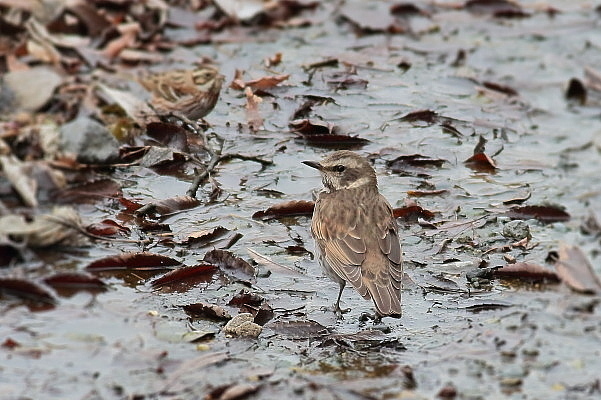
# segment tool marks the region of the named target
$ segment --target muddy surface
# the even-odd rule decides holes
[[[55,304],[46,306],[4,294],[0,302],[0,397],[61,399],[138,398],[277,398],[363,399],[390,398],[531,399],[550,398],[583,399],[601,397],[601,314],[598,295],[574,290],[563,274],[558,281],[538,274],[473,278],[475,273],[518,263],[535,264],[555,274],[558,255],[567,264],[575,260],[568,249],[579,249],[596,274],[601,274],[599,229],[588,229],[601,210],[601,135],[599,95],[587,82],[586,67],[595,70],[601,65],[600,13],[589,2],[521,2],[523,15],[495,14],[487,2],[462,4],[415,2],[420,12],[391,14],[389,2],[322,3],[295,16],[306,23],[272,27],[242,24],[213,33],[210,43],[177,49],[163,56],[162,66],[190,64],[201,55],[214,59],[230,84],[238,68],[246,80],[289,73],[288,79],[267,90],[258,106],[259,128],[243,91],[225,86],[215,110],[206,117],[210,131],[225,139],[224,151],[272,160],[272,166],[238,158],[219,164],[211,176],[223,191],[211,202],[212,184],[207,182],[198,192],[199,206],[153,219],[170,227],[171,232],[149,233],[141,229],[115,197],[75,206],[85,222],[114,219],[131,231],[114,241],[92,240],[89,245],[36,251],[36,256],[0,269],[3,278],[22,278],[36,282],[56,272],[83,272],[92,262],[127,252],[149,252],[170,257],[188,266],[200,265],[217,243],[198,248],[182,244],[195,232],[222,227],[242,235],[227,251],[253,265],[254,275],[227,268],[164,285],[151,284],[166,272],[129,270],[93,272],[109,289],[100,292],[81,290],[66,294],[52,290]],[[341,304],[351,310],[338,320],[331,310],[339,287],[323,275],[313,255],[309,216],[257,219],[254,213],[291,200],[309,200],[321,183],[315,171],[301,164],[302,160],[316,160],[337,148],[350,148],[373,160],[382,194],[397,208],[419,205],[424,210],[398,219],[404,259],[403,317],[384,319],[381,331],[359,317],[373,308],[351,288],[345,289]],[[193,169],[166,174],[137,164],[96,171],[96,175],[117,181],[124,197],[142,204],[187,193],[193,178]],[[221,306],[230,316],[262,309],[259,337],[234,337],[224,331],[227,318],[199,316],[182,307],[200,303]],[[292,130],[290,120],[306,119],[369,142],[317,143]],[[586,101],[566,100],[565,92],[572,77],[586,83]],[[540,206],[543,217],[534,218],[532,210],[519,217],[507,213],[513,207]],[[247,308],[231,304],[241,292],[261,297]],[[267,68],[263,60],[281,52],[281,63]],[[306,113],[294,115],[309,99],[318,99]],[[40,208],[48,211],[54,204],[41,201]],[[484,156],[466,163],[476,152]]]

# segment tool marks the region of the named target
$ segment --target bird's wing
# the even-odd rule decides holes
[[[379,313],[386,315],[393,314],[400,314],[400,285],[402,274],[401,252],[396,222],[392,214],[392,209],[383,196],[378,195],[369,208],[360,207],[355,202],[346,206],[335,199],[323,195],[321,199],[317,201],[312,224],[312,232],[325,260],[338,276],[351,283],[366,300],[372,297]],[[379,251],[370,250],[375,248]]]

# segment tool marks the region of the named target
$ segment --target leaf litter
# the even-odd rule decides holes
[[[0,139],[2,163],[0,186],[0,247],[4,257],[0,277],[12,293],[1,300],[3,350],[33,354],[31,376],[55,382],[43,365],[52,365],[76,383],[53,385],[57,397],[86,397],[86,376],[98,376],[94,384],[130,397],[177,396],[223,398],[396,397],[403,390],[413,397],[477,397],[578,395],[594,385],[599,358],[584,350],[594,341],[597,303],[583,306],[582,296],[599,294],[598,245],[598,150],[595,138],[601,87],[593,52],[575,52],[573,42],[594,43],[595,12],[559,1],[544,6],[480,0],[453,4],[396,4],[349,2],[339,5],[309,1],[255,2],[233,7],[233,2],[65,3],[49,14],[36,5],[5,4],[0,13],[3,34]],[[400,322],[384,320],[388,333],[371,330],[358,318],[370,305],[348,290],[341,301],[352,310],[338,321],[330,310],[338,287],[321,275],[310,255],[313,250],[308,229],[312,208],[311,193],[321,182],[299,162],[349,147],[374,160],[382,192],[392,204],[400,226],[405,263],[404,316]],[[215,63],[231,87],[222,88],[217,106],[202,122],[154,112],[149,94],[137,86],[135,76],[150,69],[192,68],[205,62]],[[216,321],[187,317],[182,309],[167,304],[204,304],[205,312],[241,309],[227,334]],[[49,394],[24,383],[12,355],[5,367],[10,394],[35,398]],[[540,355],[559,348],[555,364],[545,368],[545,383],[539,380]],[[462,279],[478,264],[491,273],[477,286]],[[530,237],[507,236],[507,225],[515,221],[528,225]],[[389,165],[373,155],[414,156]],[[100,340],[71,341],[89,327]],[[58,202],[74,210],[57,219],[52,209]],[[184,343],[174,344],[160,335],[167,330]],[[557,261],[548,259],[549,248],[559,248]],[[280,205],[260,193],[278,193]],[[189,352],[193,349],[210,352],[195,358]],[[559,54],[566,57],[566,63],[549,62]],[[568,360],[587,366],[575,372]],[[267,365],[269,373],[261,374],[256,365]],[[250,263],[236,255],[250,252]],[[565,285],[543,285],[559,278]],[[487,41],[467,40],[485,34]],[[491,373],[472,374],[475,367]]]

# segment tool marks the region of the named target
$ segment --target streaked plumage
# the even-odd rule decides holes
[[[139,81],[153,96],[151,103],[157,112],[163,114],[180,114],[191,120],[197,120],[202,118],[212,111],[217,102],[224,78],[215,67],[208,64],[204,64],[194,69],[186,70],[181,69],[147,74],[140,77]]]
[[[320,262],[327,275],[341,286],[336,306],[338,311],[340,299],[344,287],[347,281],[366,299],[372,299],[380,316],[401,316],[401,281],[403,272],[398,229],[390,204],[378,191],[376,173],[366,159],[350,151],[336,151],[319,162],[304,161],[304,163],[320,171],[325,188],[319,195],[315,205],[311,229],[315,240]]]

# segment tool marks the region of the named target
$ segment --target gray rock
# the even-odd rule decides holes
[[[530,231],[529,225],[525,221],[521,220],[516,220],[508,222],[504,225],[503,230],[503,235],[507,238],[512,239],[517,241],[527,237],[529,240],[532,237]]]
[[[110,163],[118,159],[119,151],[119,142],[112,135],[106,127],[92,119],[87,117],[78,117],[78,118],[62,126],[60,132],[61,137],[60,140],[62,150],[76,155],[78,161],[83,163],[98,164]]]
[[[9,72],[3,76],[3,84],[0,90],[1,108],[5,109],[9,107],[25,111],[32,112],[36,111],[47,103],[52,96],[55,90],[62,82],[62,77],[53,70],[47,67],[41,66],[25,70]]]
[[[254,318],[251,313],[241,313],[232,318],[224,327],[224,332],[226,335],[237,336],[254,337],[258,337],[262,330],[261,326],[253,322]]]

